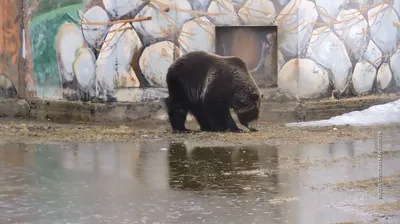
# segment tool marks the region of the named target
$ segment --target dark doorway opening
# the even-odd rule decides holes
[[[216,40],[215,45],[216,49],[215,50],[216,54],[224,56],[236,56],[245,61],[252,75],[259,87],[277,87],[277,26],[215,26],[215,34]]]

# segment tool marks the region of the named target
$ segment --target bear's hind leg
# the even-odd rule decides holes
[[[181,105],[177,102],[176,102],[169,97],[168,96],[165,100],[165,105],[166,105],[169,118],[169,121],[173,132],[182,132],[186,133],[191,131],[185,127],[186,118],[188,113],[188,110]]]
[[[209,131],[211,130],[211,126],[208,119],[206,114],[202,105],[197,105],[192,112],[196,120],[200,127],[200,130],[203,131]]]

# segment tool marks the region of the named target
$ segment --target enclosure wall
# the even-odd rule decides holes
[[[13,97],[38,97],[48,99],[130,101],[152,100],[167,96],[165,78],[167,68],[177,57],[194,50],[203,50],[224,55],[234,55],[244,58],[260,88],[278,87],[279,92],[294,99],[330,97],[333,89],[346,96],[398,91],[400,84],[399,16],[400,10],[400,0],[206,0],[16,0],[3,0],[0,4],[2,15],[0,33],[0,53],[1,57],[0,78],[0,96]]]

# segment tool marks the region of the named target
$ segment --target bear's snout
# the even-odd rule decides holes
[[[258,120],[254,120],[250,122],[249,122],[247,126],[248,129],[252,132],[256,132],[258,131],[257,127],[258,123]]]

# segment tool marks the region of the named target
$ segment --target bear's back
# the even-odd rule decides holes
[[[207,75],[211,69],[216,70],[223,69],[226,61],[222,57],[203,51],[193,51],[183,55],[175,60],[171,65],[168,70],[167,79],[173,79],[177,78],[181,80],[187,80],[187,81],[191,80],[194,82],[198,82],[204,80]]]
[[[244,77],[249,75],[247,67],[244,61],[238,57],[232,56],[222,56],[204,51],[192,51],[181,56],[174,61],[171,65],[168,71],[167,76],[167,82],[171,82],[173,80],[179,80],[179,82],[183,82],[187,85],[191,86],[195,86],[199,83],[204,83],[207,76],[213,74],[211,73],[215,71],[219,71],[218,75],[226,76],[227,81],[235,74],[243,77],[242,78],[246,79],[249,77]],[[240,70],[243,72],[236,72]]]

